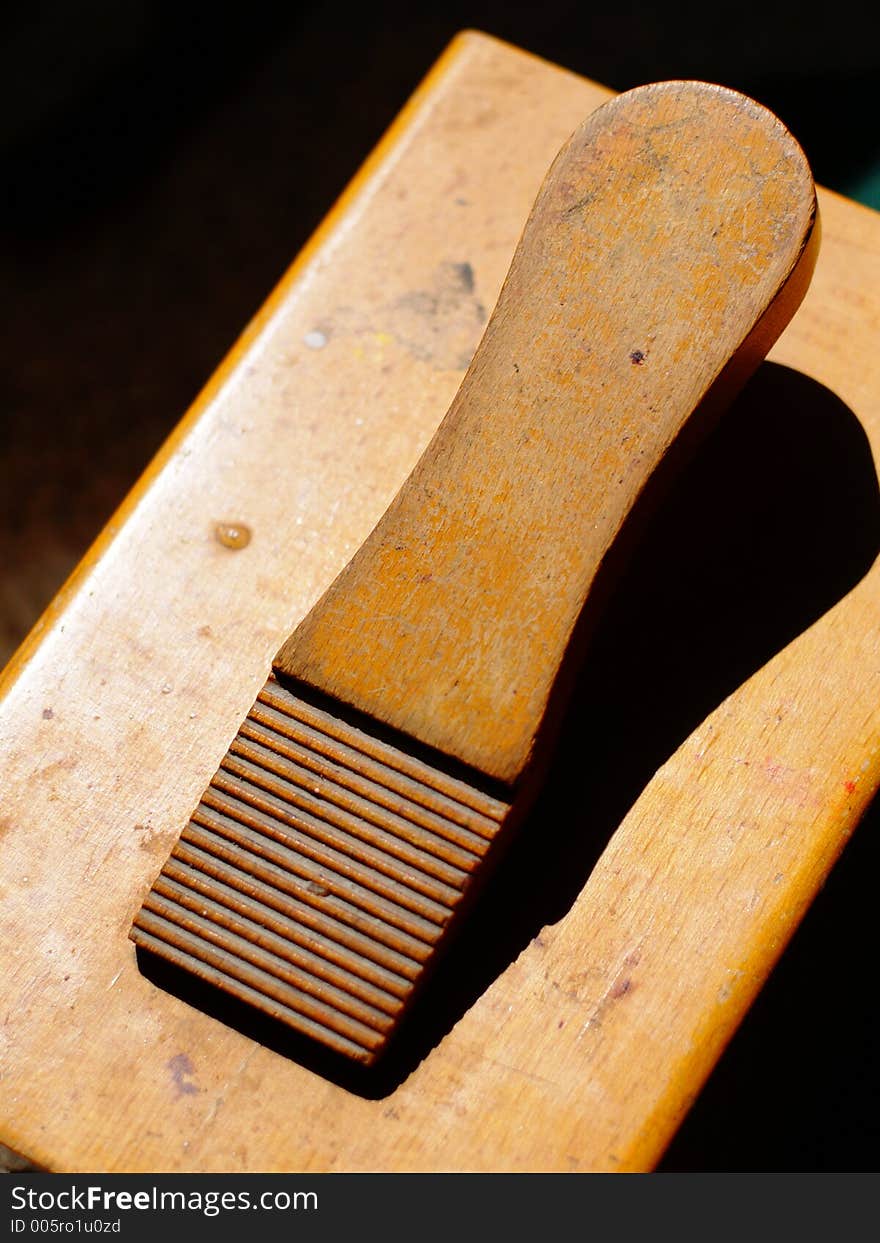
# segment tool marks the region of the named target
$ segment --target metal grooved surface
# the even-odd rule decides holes
[[[381,1052],[463,893],[508,811],[508,805],[305,702],[270,676],[135,919],[130,936],[136,943],[349,1057],[368,1064]]]

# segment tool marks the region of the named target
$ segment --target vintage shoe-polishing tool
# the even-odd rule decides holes
[[[482,342],[436,435],[374,531],[280,650],[263,689],[133,922],[134,942],[352,1059],[369,1064],[382,1053],[487,868],[531,801],[571,678],[613,574],[639,520],[688,447],[744,383],[796,310],[808,286],[818,245],[815,191],[805,156],[783,125],[763,107],[729,90],[701,83],[666,82],[622,94],[589,116],[558,155],[539,193]]]

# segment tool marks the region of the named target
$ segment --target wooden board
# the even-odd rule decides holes
[[[554,151],[606,91],[480,35],[453,44],[4,673],[1,714],[3,859],[1,1140],[37,1162],[58,1170],[499,1170],[651,1168],[660,1154],[878,786],[880,572],[873,570],[705,718],[642,790],[571,906],[532,940],[400,1080],[371,1099],[187,1005],[140,974],[127,934],[134,912],[265,678],[274,652],[373,527],[445,412],[495,299],[528,209]],[[808,299],[774,351],[774,358],[831,390],[860,421],[876,452],[880,430],[880,368],[874,348],[880,315],[880,224],[873,213],[823,193],[824,246]]]

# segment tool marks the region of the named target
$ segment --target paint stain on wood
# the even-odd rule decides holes
[[[198,1094],[199,1088],[193,1080],[195,1069],[188,1055],[184,1053],[175,1054],[166,1064],[171,1074],[176,1096],[193,1095]]]
[[[327,339],[354,339],[356,357],[376,365],[387,365],[388,346],[398,346],[418,361],[427,363],[437,370],[465,370],[470,363],[488,318],[488,310],[476,294],[477,278],[471,261],[442,261],[434,267],[424,284],[394,296],[370,314],[351,306],[338,306],[314,330]]]
[[[487,317],[486,308],[475,295],[475,273],[470,261],[440,263],[435,269],[428,286],[403,294],[389,305],[390,321],[388,329],[399,343],[416,359],[429,362],[438,369],[462,369],[468,366],[481,336]]]

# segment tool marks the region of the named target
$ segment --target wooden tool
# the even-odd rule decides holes
[[[802,150],[774,116],[741,95],[707,84],[672,82],[631,90],[590,115],[561,151],[541,189],[486,333],[445,419],[417,466],[369,538],[280,650],[268,680],[137,916],[130,935],[136,943],[357,1061],[369,1063],[381,1054],[502,843],[531,804],[575,669],[603,600],[637,529],[687,450],[765,356],[805,295],[819,246],[814,187]]]
[[[610,1171],[654,1168],[880,787],[880,563],[876,563],[880,436],[880,215],[821,187],[822,249],[804,304],[647,534],[590,654],[558,752],[559,772],[382,1066],[315,1074],[321,1047],[204,984],[198,1009],[142,974],[125,933],[262,684],[275,653],[379,521],[448,410],[495,302],[544,172],[575,126],[610,97],[607,88],[473,31],[457,38],[417,91],[0,677],[2,900],[0,904],[0,1141],[52,1171]],[[831,979],[846,1003],[809,1022],[817,994],[802,977],[786,1031],[799,1044],[803,1099],[841,1100],[840,1066],[848,1048],[872,1081],[858,1033],[871,1010],[864,980],[871,947],[856,934]],[[837,920],[857,934],[859,916],[840,907],[851,891],[851,867],[872,854],[866,823],[813,922],[813,936]],[[779,1169],[791,1138],[757,1088],[750,1098],[765,1136],[756,1164]],[[725,1124],[713,1093],[702,1104],[708,1146],[698,1168],[726,1168]],[[779,1047],[757,1050],[751,1033],[757,1081],[768,1083]],[[176,177],[154,187],[159,207],[172,210],[181,190]],[[745,582],[763,595],[724,613]],[[672,527],[682,547],[654,540]],[[251,539],[223,542],[230,525]],[[744,1074],[742,1044],[729,1065]],[[791,957],[806,975],[802,942]]]

